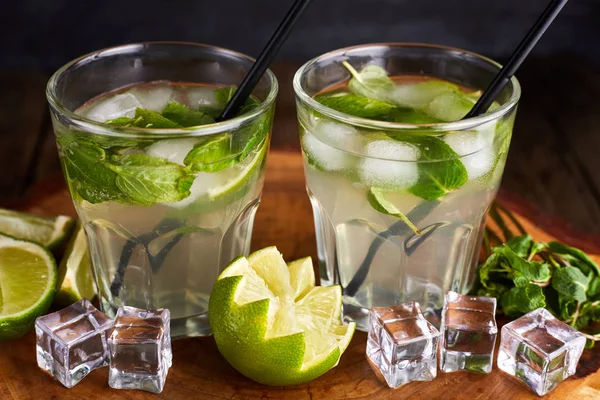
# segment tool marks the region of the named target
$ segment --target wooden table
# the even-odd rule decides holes
[[[594,173],[600,164],[596,153],[600,147],[600,116],[595,113],[600,107],[600,74],[585,64],[559,58],[529,61],[521,74],[524,93],[501,193],[503,203],[525,217],[526,228],[538,239],[547,240],[553,236],[600,255],[600,177]],[[365,360],[365,334],[358,331],[338,367],[311,383],[288,388],[270,388],[250,381],[233,370],[219,354],[212,338],[187,339],[174,342],[174,362],[164,392],[158,397],[172,399],[200,398],[205,399],[342,399],[536,399],[535,395],[497,370],[488,375],[462,373],[440,374],[434,382],[408,384],[397,390],[390,390],[378,381]],[[46,75],[20,73],[0,73],[0,81],[5,89],[0,95],[0,164],[3,168],[0,177],[0,205],[14,206],[40,214],[74,213],[60,174],[43,93]],[[288,260],[308,255],[317,258],[310,205],[304,189],[304,180],[298,149],[294,106],[290,82],[295,66],[281,63],[275,70],[281,83],[273,145],[274,151],[270,154],[263,200],[257,214],[252,247],[256,249],[275,244]],[[35,362],[33,334],[9,343],[0,343],[0,399],[137,399],[157,397],[143,392],[108,389],[106,368],[95,371],[73,389],[66,389],[39,370]],[[548,395],[547,399],[600,399],[600,345],[596,350],[586,352],[579,366],[577,376],[569,379]]]

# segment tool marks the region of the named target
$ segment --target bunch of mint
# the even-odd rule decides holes
[[[510,212],[494,203],[490,214],[491,218],[497,223],[504,236],[505,243],[495,247],[489,245],[490,241],[503,242],[501,238],[491,230],[486,230],[486,248],[489,255],[484,263],[480,265],[472,294],[496,297],[500,303],[499,311],[512,318],[516,318],[537,308],[544,307],[562,321],[581,331],[590,331],[594,322],[600,322],[600,268],[590,257],[581,250],[556,241],[547,243],[535,241],[528,235]],[[499,209],[513,221],[517,227],[519,235],[515,236],[500,213]],[[593,345],[593,340],[600,339],[600,335],[586,333],[589,345]]]
[[[182,165],[143,153],[143,149],[157,140],[150,136],[146,139],[119,137],[108,137],[72,131],[61,132],[57,139],[62,155],[62,160],[72,193],[77,193],[82,199],[94,204],[106,201],[116,201],[129,204],[147,205],[176,202],[188,197],[197,172],[216,172],[232,166],[242,161],[265,140],[268,134],[270,113],[266,113],[232,134],[227,133],[198,138],[198,142],[186,156]],[[137,109],[133,118],[124,117],[106,121],[106,124],[117,126],[160,129],[171,128],[185,128],[214,123],[215,118],[233,95],[235,88],[216,89],[215,94],[221,109],[193,110],[182,104],[171,102],[160,113],[142,108]],[[252,99],[239,112],[244,113],[256,107],[258,103]]]

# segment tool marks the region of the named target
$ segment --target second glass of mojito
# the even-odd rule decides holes
[[[343,291],[343,313],[345,319],[356,321],[359,329],[368,330],[368,309],[374,306],[388,306],[408,301],[417,301],[434,322],[438,319],[446,290],[465,292],[472,284],[488,210],[499,186],[509,146],[520,90],[515,77],[508,83],[485,115],[462,120],[501,67],[495,62],[467,51],[439,46],[412,44],[374,44],[347,48],[328,53],[306,63],[295,75],[294,83],[308,194],[312,203],[316,230],[321,284],[341,284]]]
[[[210,335],[207,312],[210,291],[220,272],[234,257],[248,253],[254,216],[259,203],[278,85],[275,76],[269,71],[263,76],[246,104],[234,118],[218,123],[216,119],[253,63],[251,58],[225,49],[189,43],[156,42],[128,45],[104,50],[84,56],[64,66],[50,78],[47,90],[60,159],[72,199],[86,233],[102,310],[114,317],[119,306],[126,305],[145,309],[168,308],[171,312],[171,337]]]

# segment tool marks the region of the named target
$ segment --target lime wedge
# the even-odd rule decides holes
[[[19,337],[32,329],[35,319],[48,309],[54,297],[57,277],[56,266],[53,256],[40,245],[32,242],[17,239],[0,234],[0,340],[7,340]]]
[[[355,324],[342,325],[341,320],[341,286],[314,287],[315,278],[310,258],[301,259],[286,265],[281,255],[274,246],[257,251],[247,258],[238,257],[222,272],[213,288],[209,304],[209,320],[218,348],[223,355],[239,372],[258,382],[270,385],[293,385],[313,380],[337,365],[355,330]]]
[[[243,161],[221,172],[221,173],[224,178],[219,184],[208,189],[208,194],[211,199],[215,199],[227,196],[238,191],[239,189],[243,187],[250,177],[257,169],[260,165],[267,151],[267,144],[265,143],[259,151],[252,156],[248,157]]]
[[[294,292],[294,298],[296,301],[305,296],[315,285],[315,278],[312,261],[311,257],[306,257],[289,263],[288,264],[291,285]]]
[[[52,250],[59,248],[68,238],[72,230],[74,221],[73,218],[66,216],[60,216],[53,218],[46,218],[20,212],[4,209],[0,209],[0,233],[15,237],[19,239],[32,241],[37,243]]]
[[[420,230],[392,203],[385,199],[385,191],[377,188],[371,188],[367,195],[368,200],[371,206],[377,211],[381,213],[395,217],[400,219],[417,234],[420,234]]]
[[[96,295],[92,278],[90,258],[87,249],[87,244],[84,230],[78,223],[58,268],[57,287],[58,291],[55,298],[55,302],[62,306],[67,306],[84,298],[91,300]]]

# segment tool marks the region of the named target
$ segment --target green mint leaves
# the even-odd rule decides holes
[[[224,169],[238,162],[232,155],[231,142],[230,136],[225,134],[214,138],[210,138],[199,141],[194,147],[186,156],[183,163],[190,168],[194,172],[204,171],[207,172],[215,172]]]
[[[272,122],[272,111],[247,122],[233,134],[226,133],[216,136],[201,137],[185,157],[182,165],[144,153],[144,148],[156,141],[151,139],[107,137],[92,134],[86,135],[68,131],[59,135],[58,142],[68,182],[72,191],[82,199],[94,204],[109,201],[116,201],[131,204],[147,205],[177,202],[189,196],[197,172],[216,172],[232,166],[240,162],[265,142]],[[133,118],[122,117],[106,121],[109,125],[117,126],[160,129],[185,128],[214,123],[214,117],[201,110],[193,110],[182,104],[170,101],[160,113],[138,107]],[[215,95],[222,106],[231,98],[236,88],[215,89]],[[259,104],[256,100],[250,99],[245,106],[246,111]]]
[[[387,100],[390,96],[391,91],[395,88],[395,84],[388,76],[386,71],[382,68],[376,65],[369,65],[362,69],[360,73],[355,70],[347,61],[341,62],[349,71],[353,77],[348,83],[348,87],[350,91],[359,95],[370,98]]]
[[[506,242],[494,248],[490,246],[490,238],[496,242],[503,240],[496,233],[486,228],[485,243],[489,255],[486,261],[480,265],[472,292],[476,294],[497,297],[501,306],[500,311],[509,317],[516,318],[528,312],[544,306],[558,318],[579,330],[589,331],[591,323],[600,322],[600,270],[597,264],[581,250],[556,241],[546,243],[534,241],[525,231],[519,222],[509,211],[494,202],[490,212],[490,218],[494,221],[505,238]],[[510,225],[515,226],[521,235],[515,236],[510,228],[505,217],[510,221]],[[588,338],[600,339],[600,334],[591,333]],[[594,346],[591,340],[587,345]]]
[[[113,157],[112,162],[105,164],[118,175],[115,181],[118,188],[134,202],[143,205],[151,205],[157,203],[166,203],[179,201],[190,195],[189,189],[194,179],[188,177],[182,166],[163,159],[153,157],[143,154],[131,154],[121,157]]]
[[[417,227],[393,204],[385,199],[385,191],[381,189],[375,188],[371,188],[368,193],[367,198],[371,206],[377,211],[381,213],[395,217],[400,219],[414,232],[418,235],[421,233]]]
[[[396,140],[414,145],[419,148],[421,154],[418,165],[419,179],[416,184],[409,188],[408,191],[413,194],[426,200],[433,201],[462,186],[468,179],[468,174],[466,169],[460,161],[458,154],[451,149],[442,139],[431,136],[424,136],[388,133],[387,135]]]
[[[162,112],[162,117],[163,117],[182,127],[191,127],[215,123],[214,118],[205,112],[198,110],[193,110],[183,105],[176,102],[169,102]]]

